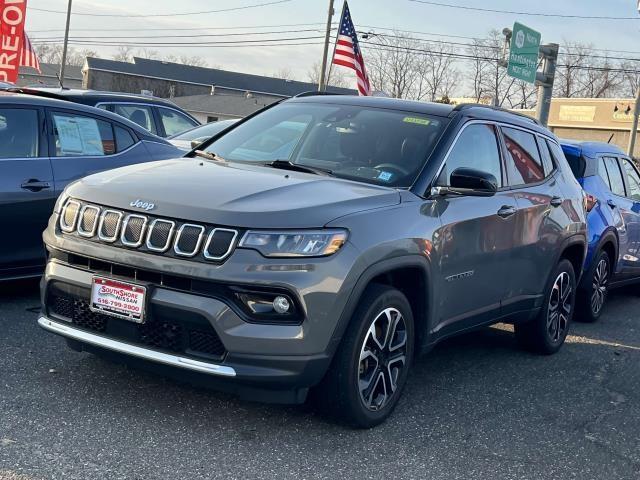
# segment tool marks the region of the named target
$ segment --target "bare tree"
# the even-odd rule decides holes
[[[554,96],[561,97],[570,98],[581,95],[582,86],[580,79],[584,69],[588,64],[589,54],[588,47],[584,44],[568,42],[564,44],[562,52],[559,56],[559,58],[554,85]]]
[[[34,47],[39,59],[43,63],[60,64],[62,57],[62,45],[39,44],[35,42]],[[87,49],[77,50],[73,47],[69,47],[67,52],[66,63],[67,65],[78,66],[83,66],[86,56],[99,57],[96,51]]]
[[[327,76],[327,85],[328,85],[340,88],[349,88],[353,81],[348,77],[346,69],[333,65],[329,65]],[[307,80],[311,83],[318,84],[319,82],[321,70],[321,66],[320,62],[315,62],[307,72]]]
[[[294,80],[293,75],[293,73],[291,69],[287,67],[283,67],[273,72],[271,76],[275,78],[286,80]]]
[[[168,55],[163,58],[163,60],[168,62],[199,67],[207,67],[207,63],[206,60],[199,56],[195,56],[181,55],[178,56],[174,55]]]
[[[394,98],[412,98],[412,91],[416,83],[416,66],[419,61],[421,43],[409,34],[395,31],[393,35],[378,35],[373,38],[371,44],[366,48],[368,72],[373,89],[382,91]]]
[[[426,46],[427,52],[418,58],[416,64],[417,79],[414,87],[413,98],[420,100],[426,99],[431,101],[435,101],[440,98],[450,97],[454,89],[458,86],[459,72],[455,67],[454,50],[451,46],[440,42],[435,42]]]
[[[133,62],[133,48],[130,46],[119,46],[117,52],[117,53],[113,55],[113,60],[123,62]]]
[[[636,61],[629,60],[621,63],[621,66],[624,71],[622,74],[623,80],[619,87],[619,95],[625,97],[635,97],[640,86],[640,64]]]

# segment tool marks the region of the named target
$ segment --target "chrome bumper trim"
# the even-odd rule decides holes
[[[73,328],[65,324],[50,320],[46,317],[41,315],[38,319],[38,324],[46,330],[60,335],[96,346],[148,360],[172,366],[219,376],[232,377],[236,377],[236,372],[232,367],[208,363],[179,356],[160,352],[153,350],[136,346],[123,342],[111,339]]]

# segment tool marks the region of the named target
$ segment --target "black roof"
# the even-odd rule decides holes
[[[99,70],[174,81],[239,90],[285,97],[294,96],[302,92],[316,89],[317,85],[311,83],[286,80],[272,77],[228,71],[219,69],[192,66],[163,61],[153,60],[135,57],[133,63],[90,57],[86,57],[86,68],[90,70]],[[328,87],[328,91],[340,94],[356,94],[355,90],[343,88]]]
[[[287,103],[291,102],[318,103],[335,103],[352,105],[357,106],[383,108],[395,110],[401,110],[446,117],[450,115],[455,108],[451,105],[436,103],[407,100],[385,97],[359,96],[352,95],[348,96],[336,95],[314,94],[310,94],[286,100]]]
[[[139,138],[143,139],[147,139],[166,144],[165,140],[152,134],[137,124],[121,116],[111,112],[82,104],[54,98],[25,94],[7,91],[0,91],[0,104],[27,105],[41,107],[56,108],[75,111],[88,114],[101,116],[124,125],[135,131]]]
[[[129,101],[162,105],[166,106],[177,107],[174,103],[170,101],[149,95],[142,95],[126,93],[78,89],[71,89],[56,87],[37,87],[21,88],[19,87],[22,93],[46,96],[53,98],[64,99],[88,105],[93,105],[101,102],[116,101]]]

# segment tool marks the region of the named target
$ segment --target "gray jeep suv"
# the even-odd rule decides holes
[[[69,186],[58,202],[43,237],[50,257],[42,283],[43,311],[38,323],[45,329],[65,337],[72,348],[121,358],[188,377],[206,378],[210,384],[254,400],[300,403],[312,389],[322,406],[355,426],[368,427],[381,423],[395,407],[415,356],[447,337],[495,322],[514,322],[517,339],[525,348],[548,355],[563,345],[573,315],[576,278],[580,275],[586,248],[583,192],[573,177],[555,137],[533,120],[504,111],[476,105],[451,106],[378,98],[307,96],[283,101],[241,121],[184,158],[127,167],[87,177]]]

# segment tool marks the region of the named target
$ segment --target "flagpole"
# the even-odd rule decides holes
[[[321,92],[326,89],[326,84],[325,79],[327,59],[331,32],[331,28],[332,18],[334,12],[333,5],[335,0],[330,0],[327,20],[326,31],[322,62],[319,81],[318,84],[318,91]]]
[[[68,0],[68,5],[66,21],[65,35],[64,40],[62,56],[59,75],[59,82],[62,89],[63,86],[65,71],[67,52],[68,44],[68,40],[70,25],[70,21],[72,4],[72,0]]]
[[[334,47],[329,65],[328,71],[326,76],[325,89],[326,91],[326,86],[328,86],[331,76],[333,65],[332,61],[335,55],[335,52],[337,43],[338,35],[340,34],[339,30],[342,24],[342,20],[344,15],[346,0],[345,0],[343,4],[342,10],[339,23],[338,30],[336,34],[336,40],[334,43]]]

